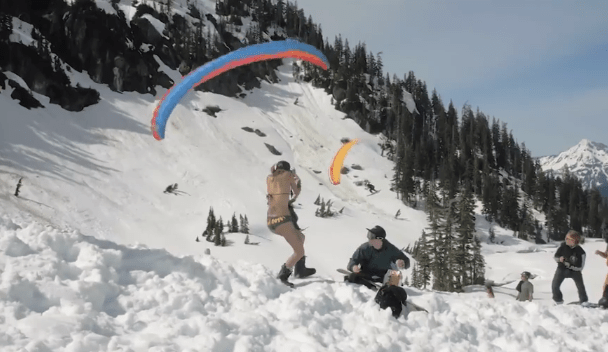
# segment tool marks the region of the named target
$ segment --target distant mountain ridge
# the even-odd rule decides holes
[[[542,170],[551,173],[556,176],[562,175],[564,171],[564,167],[567,166],[571,174],[579,178],[585,188],[595,187],[601,192],[604,197],[608,197],[608,147],[604,144],[583,139],[576,145],[563,152],[556,156],[550,156],[540,157],[539,160]]]

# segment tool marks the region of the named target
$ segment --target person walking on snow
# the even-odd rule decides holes
[[[558,264],[552,283],[552,288],[553,300],[558,304],[563,304],[563,296],[560,287],[565,278],[572,278],[576,285],[579,297],[579,301],[582,305],[588,301],[588,297],[585,288],[582,273],[585,264],[586,254],[584,250],[579,245],[580,239],[580,235],[577,231],[571,230],[567,233],[565,240],[558,249],[554,255],[554,259]]]
[[[532,301],[533,297],[533,284],[529,280],[531,276],[530,272],[524,271],[521,275],[521,280],[517,287],[518,295],[515,300],[522,301]]]
[[[312,275],[316,272],[316,269],[305,267],[305,256],[304,245],[305,237],[301,230],[294,224],[294,220],[290,211],[290,206],[297,198],[301,191],[301,182],[299,178],[290,168],[290,164],[286,161],[280,161],[271,167],[271,173],[267,178],[267,199],[268,203],[267,218],[267,226],[273,233],[281,235],[293,249],[293,253],[282,266],[277,277],[286,285],[294,287],[288,280],[293,271],[295,277],[302,278]],[[294,195],[292,199],[289,199],[292,191]]]
[[[376,226],[368,230],[367,235],[368,241],[359,246],[353,254],[346,268],[354,273],[344,277],[345,281],[362,284],[372,288],[366,281],[381,282],[385,276],[388,270],[392,269],[392,265],[394,262],[399,269],[408,269],[410,265],[410,260],[406,255],[386,239],[386,231],[380,226]]]

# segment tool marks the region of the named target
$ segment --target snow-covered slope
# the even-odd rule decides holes
[[[466,293],[456,294],[406,288],[411,300],[429,309],[430,314],[407,312],[397,320],[373,302],[374,293],[363,287],[344,284],[335,269],[344,266],[355,249],[365,240],[365,228],[379,224],[387,230],[389,240],[400,248],[413,243],[427,226],[425,213],[404,206],[389,189],[393,163],[380,156],[379,138],[368,134],[333,108],[330,97],[319,89],[293,79],[292,61],[286,59],[278,74],[280,83],[259,88],[238,99],[207,93],[189,92],[172,114],[164,141],[155,141],[148,128],[153,111],[164,90],[158,86],[158,96],[113,92],[73,69],[68,73],[73,84],[95,88],[103,96],[100,103],[73,114],[48,103],[48,98],[33,93],[46,107],[27,111],[11,98],[12,88],[0,91],[0,351],[368,351],[601,351],[608,342],[608,312],[571,306],[553,307],[551,300],[551,281],[555,265],[552,259],[557,243],[539,246],[513,238],[512,232],[496,227],[496,244],[486,243],[490,224],[480,215],[476,216],[477,236],[482,240],[487,279],[511,283],[496,289],[496,300],[488,299],[481,286],[468,287]],[[304,184],[297,206],[301,226],[306,228],[307,265],[318,269],[318,274],[307,280],[293,280],[300,286],[294,291],[276,281],[276,272],[292,251],[286,242],[266,229],[265,179],[271,165],[284,158],[295,166]],[[216,247],[206,241],[194,242],[204,230],[210,206],[225,222],[233,216],[248,215],[251,245],[244,245],[245,234],[227,233],[228,247]],[[582,246],[589,255],[584,275],[590,300],[598,301],[606,262],[591,253],[606,246],[602,241],[590,240]],[[351,170],[337,187],[328,182],[327,169],[343,138],[361,139],[348,155],[345,163]],[[514,302],[516,280],[523,269],[535,273],[535,302]],[[343,213],[324,219],[313,216],[317,207],[312,203],[319,195]],[[567,280],[562,286],[566,301],[577,300],[575,284]],[[381,192],[371,195],[355,182],[369,179]],[[202,111],[210,104],[223,109],[214,118]],[[178,195],[162,193],[167,184],[179,183]],[[24,179],[19,198],[13,195],[18,180]],[[179,80],[180,74],[160,65],[171,78]],[[274,147],[283,154],[274,156],[266,145]],[[205,0],[204,5],[212,9],[215,1]],[[9,72],[7,77],[26,83]],[[411,94],[404,97],[410,107]]]
[[[155,248],[165,248],[177,255],[200,254],[208,243],[193,242],[205,229],[209,207],[226,222],[234,213],[248,216],[252,236],[263,243],[258,246],[250,246],[242,258],[277,268],[291,251],[282,239],[271,234],[266,227],[265,179],[272,164],[284,158],[294,165],[303,182],[303,190],[298,207],[302,226],[307,227],[308,243],[319,243],[335,254],[328,261],[327,254],[309,254],[311,265],[324,266],[327,273],[345,265],[354,249],[352,245],[344,246],[345,236],[353,236],[355,243],[365,241],[365,228],[378,224],[383,225],[396,245],[405,246],[418,238],[425,225],[425,213],[402,206],[389,189],[392,162],[380,156],[379,137],[369,135],[331,106],[331,98],[321,90],[294,81],[290,62],[278,72],[281,82],[275,85],[263,84],[263,89],[253,91],[243,99],[235,99],[209,93],[191,92],[174,111],[167,127],[166,138],[160,142],[154,139],[149,130],[150,119],[157,100],[150,96],[130,93],[118,94],[94,83],[84,75],[73,74],[72,79],[84,86],[93,86],[102,93],[102,101],[80,113],[68,113],[48,103],[46,109],[24,110],[9,97],[10,89],[0,94],[0,102],[7,113],[2,120],[2,138],[0,142],[2,198],[12,193],[19,177],[24,177],[20,199],[11,199],[11,206],[57,225],[78,229],[83,233],[125,244],[139,242]],[[362,168],[342,177],[342,183],[336,187],[329,182],[327,170],[344,137],[361,139],[348,155],[345,165],[359,164]],[[317,207],[313,203],[319,195],[326,200],[333,200],[335,210],[346,209],[336,218],[323,219],[313,216]],[[370,197],[368,192],[353,182],[367,179],[383,192]],[[202,111],[207,105],[218,105],[222,110],[215,119]],[[243,246],[244,234],[229,234],[228,239],[234,242],[233,248]],[[181,195],[163,194],[166,185],[178,183]],[[231,247],[214,250],[219,257],[232,258]],[[265,144],[274,146],[282,155],[272,155]],[[265,136],[245,131],[243,127],[260,130]],[[402,209],[402,220],[393,218],[398,209]],[[42,103],[49,99],[36,95]],[[365,214],[374,214],[371,220]]]
[[[578,144],[556,156],[548,156],[539,158],[541,166],[544,171],[548,171],[556,175],[561,175],[567,166],[571,174],[579,178],[582,182],[584,187],[589,188],[594,187],[598,188],[603,195],[608,197],[608,147],[604,144],[583,139]]]
[[[387,229],[389,241],[400,247],[413,243],[427,225],[425,213],[403,206],[389,189],[392,163],[381,156],[378,140],[333,109],[329,96],[305,83],[295,83],[289,61],[280,71],[281,82],[250,92],[244,100],[207,93],[191,92],[176,109],[167,127],[166,139],[158,143],[149,132],[149,121],[157,100],[150,96],[112,92],[74,72],[71,80],[100,90],[103,100],[80,113],[66,113],[36,94],[47,108],[26,111],[10,98],[10,89],[0,93],[0,255],[0,308],[2,312],[0,344],[5,351],[291,351],[416,350],[543,351],[567,346],[569,351],[599,350],[608,343],[608,312],[569,306],[552,307],[550,290],[555,244],[538,246],[513,238],[511,233],[496,227],[498,244],[484,244],[488,278],[498,282],[516,280],[523,269],[535,273],[535,303],[514,302],[515,282],[496,289],[497,298],[489,301],[481,287],[470,287],[468,293],[452,294],[407,288],[411,300],[430,309],[430,314],[407,313],[397,321],[373,302],[373,291],[343,283],[335,268],[344,267],[355,248],[365,240],[365,228],[379,224]],[[301,226],[306,227],[308,264],[319,269],[315,278],[295,281],[301,286],[293,292],[273,277],[292,250],[281,237],[270,234],[265,224],[265,178],[271,165],[282,158],[293,164],[304,183],[298,207]],[[254,246],[243,244],[245,234],[226,234],[231,246],[215,248],[211,243],[193,241],[205,228],[209,206],[226,221],[235,213],[248,216]],[[359,164],[363,170],[351,170],[337,187],[330,184],[326,171],[343,137],[361,139],[347,156],[346,165]],[[590,241],[583,246],[590,256],[584,276],[591,301],[599,298],[605,263],[590,253],[605,246],[602,242]],[[322,219],[314,216],[317,195],[345,209],[338,217]],[[381,191],[373,196],[354,183],[367,178]],[[566,301],[577,300],[575,285],[567,280],[562,287]],[[477,216],[478,236],[486,243],[489,223]],[[209,104],[222,108],[216,119],[201,111]],[[163,194],[166,185],[177,182],[181,195]],[[19,199],[12,195],[19,177],[24,177]],[[264,143],[275,146],[283,155],[271,155]],[[242,126],[260,130],[264,136],[242,130]],[[400,218],[393,216],[401,208]]]

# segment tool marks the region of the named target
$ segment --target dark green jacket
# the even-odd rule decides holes
[[[362,273],[367,275],[380,277],[380,282],[388,270],[391,269],[391,263],[395,263],[398,259],[402,259],[404,261],[406,270],[410,265],[410,260],[404,253],[384,238],[382,247],[380,250],[376,250],[369,242],[363,243],[354,253],[347,266],[347,270],[352,270],[353,266],[360,264]]]

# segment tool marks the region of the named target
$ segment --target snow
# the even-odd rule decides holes
[[[570,306],[554,306],[549,302],[548,289],[552,268],[549,252],[543,255],[507,253],[512,261],[496,258],[498,263],[511,263],[503,271],[513,273],[513,266],[533,268],[536,301],[530,302],[514,301],[514,285],[495,288],[497,299],[488,299],[479,287],[470,293],[454,294],[408,289],[411,299],[429,309],[430,313],[408,312],[397,320],[373,303],[373,292],[361,286],[348,285],[320,277],[298,281],[303,285],[293,290],[277,282],[272,271],[260,264],[237,260],[230,263],[208,255],[178,257],[162,249],[152,249],[144,245],[123,245],[70,231],[62,230],[17,217],[12,220],[5,215],[0,220],[0,262],[2,266],[0,281],[0,345],[3,351],[276,351],[349,351],[361,350],[384,351],[473,351],[602,351],[608,339],[608,315],[606,311]],[[586,279],[605,270],[591,258],[584,275]],[[568,299],[574,299],[571,281],[563,284]],[[594,242],[584,245],[588,251],[602,244]]]
[[[541,165],[544,170],[553,170],[558,171],[562,169],[566,166],[572,171],[577,171],[581,169],[601,165],[607,168],[608,162],[608,146],[601,143],[592,142],[586,139],[583,139],[576,145],[566,151],[561,153],[557,156],[544,157],[540,158]]]
[[[578,177],[585,189],[593,187],[597,187],[604,196],[608,196],[608,147],[604,144],[583,139],[576,145],[563,152],[556,156],[547,156],[539,158],[539,162],[543,171],[553,174],[556,176],[561,176],[567,167],[571,175]]]
[[[233,98],[191,90],[173,112],[163,141],[157,142],[148,130],[152,112],[165,90],[159,86],[157,96],[113,92],[73,69],[69,74],[73,85],[96,88],[102,95],[100,103],[77,113],[64,111],[44,96],[32,93],[46,108],[26,110],[10,97],[10,89],[0,91],[0,259],[0,350],[5,351],[496,351],[604,351],[608,342],[608,311],[568,305],[554,306],[551,300],[551,281],[556,265],[552,258],[558,244],[538,245],[514,238],[512,232],[494,225],[497,244],[486,243],[490,225],[479,213],[476,217],[477,235],[483,242],[487,279],[511,283],[495,288],[496,299],[487,298],[483,286],[469,286],[464,294],[406,288],[410,300],[428,309],[430,314],[407,311],[397,320],[373,302],[374,293],[364,287],[344,283],[336,268],[343,268],[356,248],[365,241],[365,228],[379,224],[387,230],[388,240],[400,248],[413,244],[427,226],[425,212],[404,206],[389,189],[393,163],[380,155],[379,137],[368,134],[331,106],[331,98],[324,91],[292,79],[292,61],[285,59],[276,85],[263,82],[261,88],[246,92],[246,98]],[[292,163],[302,180],[303,191],[296,205],[306,236],[307,265],[319,271],[311,279],[295,279],[296,290],[282,285],[274,276],[292,251],[285,241],[266,229],[265,178],[271,165],[282,159]],[[235,214],[248,215],[252,245],[244,245],[244,233],[226,233],[231,246],[221,247],[193,240],[203,232],[210,206],[226,222]],[[592,253],[606,248],[604,241],[589,239],[582,245],[588,256],[583,274],[590,301],[598,301],[607,269],[605,261]],[[351,170],[337,187],[331,184],[326,172],[344,137],[360,139],[347,156],[345,164]],[[525,270],[534,273],[534,302],[518,302],[514,300],[519,274]],[[334,218],[314,217],[318,195],[345,211]],[[578,300],[573,280],[566,280],[562,286],[565,302]],[[368,179],[382,192],[372,195],[354,182]],[[163,194],[165,186],[177,182],[182,195]],[[215,119],[201,111],[211,104],[222,108]],[[162,64],[161,69],[178,82],[182,76]],[[20,177],[24,178],[19,198],[12,195]],[[272,155],[263,143],[270,144],[283,153],[279,156]],[[242,126],[261,130],[265,138],[243,130]],[[362,170],[352,170],[353,163],[362,166]]]

